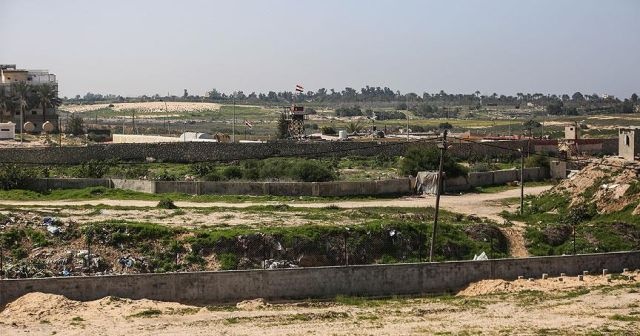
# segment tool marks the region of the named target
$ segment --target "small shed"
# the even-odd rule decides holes
[[[4,140],[9,139],[13,140],[14,138],[15,140],[15,124],[11,122],[6,122],[8,123],[0,123],[0,139]]]

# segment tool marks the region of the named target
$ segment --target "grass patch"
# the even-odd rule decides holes
[[[162,314],[162,311],[157,309],[147,309],[131,315],[129,315],[129,317],[136,318],[148,318],[157,317]]]
[[[640,316],[632,315],[627,315],[615,314],[611,316],[610,315],[609,319],[617,321],[631,322],[635,322],[640,321]]]

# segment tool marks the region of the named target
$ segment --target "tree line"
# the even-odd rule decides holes
[[[57,86],[48,83],[38,84],[28,84],[25,82],[17,82],[9,85],[0,85],[0,122],[13,121],[15,117],[25,113],[26,111],[34,109],[42,109],[42,113],[43,122],[46,121],[46,108],[55,108],[61,105],[62,101],[58,96]]]

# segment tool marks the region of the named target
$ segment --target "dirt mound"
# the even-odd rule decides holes
[[[527,291],[551,292],[558,291],[574,290],[606,285],[625,284],[640,283],[640,271],[636,270],[619,276],[611,277],[599,275],[584,276],[580,281],[577,276],[558,277],[543,279],[521,279],[510,281],[495,279],[484,280],[472,283],[463,290],[457,293],[457,296],[474,296],[499,293],[507,293]]]
[[[72,311],[82,308],[84,303],[72,300],[60,295],[48,294],[36,292],[27,294],[8,304],[2,312],[0,312],[0,317],[16,319],[29,319],[38,318],[49,315],[64,315]]]
[[[639,177],[640,165],[617,158],[608,157],[594,160],[576,174],[556,185],[549,193],[567,193],[571,200],[570,207],[582,203],[594,203],[599,213],[610,213],[619,211],[637,201],[640,197]]]
[[[504,280],[496,279],[491,279],[489,280],[484,280],[470,284],[468,287],[461,291],[456,295],[461,296],[473,296],[493,293],[502,292],[508,292],[510,288],[510,282]]]

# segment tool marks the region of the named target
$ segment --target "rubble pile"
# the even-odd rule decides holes
[[[571,200],[570,206],[582,203],[591,203],[596,206],[598,213],[605,214],[623,210],[631,204],[635,204],[640,198],[640,163],[612,157],[592,160],[584,169],[573,174],[549,191],[551,193],[567,193]],[[633,215],[640,215],[640,205],[636,205]]]

